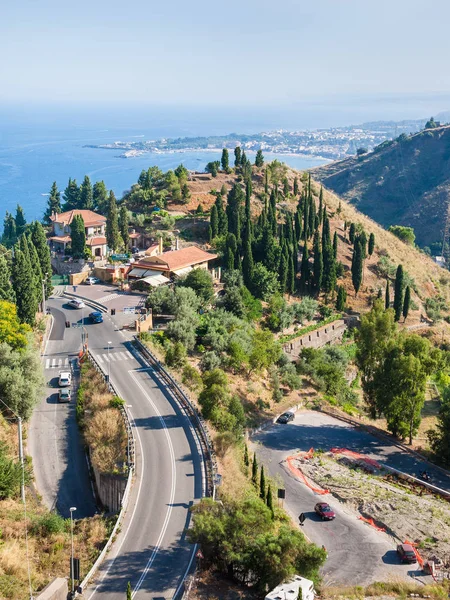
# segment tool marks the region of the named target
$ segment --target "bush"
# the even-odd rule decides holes
[[[185,348],[181,342],[177,342],[169,345],[166,351],[165,358],[166,364],[170,367],[179,367],[183,366],[186,360],[187,353]]]
[[[199,389],[202,385],[202,379],[196,368],[188,364],[183,368],[182,379],[183,384],[187,385],[192,390]]]
[[[125,401],[121,398],[117,396],[114,396],[113,398],[109,400],[109,407],[114,408],[120,409],[125,406]]]
[[[53,534],[58,534],[63,533],[69,529],[70,525],[69,526],[66,520],[56,513],[48,513],[37,519],[33,522],[31,526],[31,530],[35,535],[39,535],[43,537]]]

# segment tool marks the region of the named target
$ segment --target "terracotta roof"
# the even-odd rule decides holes
[[[71,242],[71,237],[67,235],[68,236],[54,236],[49,238],[49,240],[57,242],[67,243]]]
[[[149,257],[144,259],[135,265],[135,267],[145,267],[160,270],[165,270],[174,271],[189,266],[193,266],[217,258],[217,255],[206,252],[196,246],[192,246],[176,251],[170,251],[154,257]]]
[[[90,210],[83,210],[76,209],[51,216],[50,219],[54,222],[61,223],[65,225],[70,225],[75,215],[81,215],[83,219],[84,223],[86,227],[100,225],[106,223],[106,217],[103,216]]]
[[[103,245],[107,243],[106,237],[102,236],[92,236],[94,237],[87,238],[86,241],[86,245],[89,246],[99,245]]]
[[[129,236],[129,238],[134,239],[136,239],[140,237],[142,235],[139,233],[130,233]]]

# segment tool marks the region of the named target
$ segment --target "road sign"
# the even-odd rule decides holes
[[[221,485],[222,481],[222,475],[220,474],[215,474],[214,477],[214,484],[217,488],[218,487]]]
[[[305,514],[303,513],[302,512],[299,516],[299,521],[301,526],[303,526],[303,524],[305,520]]]
[[[114,261],[119,261],[128,260],[128,254],[113,254],[109,257]]]
[[[285,489],[278,489],[278,498],[281,499],[285,499]]]
[[[136,310],[136,307],[132,306],[134,307],[124,307],[123,309],[123,313],[134,314]]]

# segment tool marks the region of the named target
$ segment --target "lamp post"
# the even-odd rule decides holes
[[[73,533],[73,512],[77,510],[76,507],[70,507],[71,531],[71,596],[73,599],[74,595],[74,554]]]
[[[42,296],[43,294],[42,306],[43,314],[46,314],[46,298],[45,294],[46,290],[46,283],[48,275],[48,273],[45,273],[42,282]]]
[[[108,386],[110,383],[110,358],[109,354],[110,346],[112,343],[111,341],[108,341]]]

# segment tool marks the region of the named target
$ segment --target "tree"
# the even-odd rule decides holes
[[[293,194],[295,197],[298,196],[299,191],[299,187],[297,175],[294,179],[293,186]]]
[[[272,519],[274,514],[273,503],[273,498],[272,494],[271,485],[269,484],[268,486],[266,498],[266,504],[272,514]]]
[[[333,255],[335,260],[337,259],[338,247],[338,238],[336,230],[334,233],[333,240]]]
[[[214,204],[211,209],[210,218],[210,241],[212,241],[218,234],[218,215],[217,206]]]
[[[237,146],[234,151],[235,158],[235,162],[234,163],[236,168],[240,167],[241,163],[241,150],[240,146]]]
[[[361,148],[358,148],[356,153],[358,157],[363,156],[361,155],[367,154],[368,151],[367,148],[359,147]]]
[[[47,204],[47,208],[44,214],[44,223],[48,224],[52,223],[50,218],[54,213],[56,214],[61,212],[60,193],[57,187],[56,181],[54,181],[51,188]]]
[[[51,280],[52,270],[50,250],[47,241],[44,229],[39,221],[34,221],[31,226],[31,238],[33,245],[36,250],[45,287],[45,298],[47,298],[51,295],[52,289]],[[40,281],[39,285],[41,285]]]
[[[253,279],[254,265],[251,243],[249,239],[247,239],[244,250],[244,254],[243,258],[242,267],[244,282],[247,287],[250,287]]]
[[[310,269],[309,256],[308,249],[306,241],[305,242],[303,248],[302,258],[300,270],[300,285],[303,293],[307,293],[306,292],[309,286],[311,274],[310,276]]]
[[[402,265],[398,265],[396,273],[395,283],[394,288],[394,302],[393,306],[395,315],[395,320],[399,321],[402,313],[403,303],[404,279],[404,274]]]
[[[225,267],[229,270],[234,270],[236,263],[239,258],[237,251],[237,245],[236,236],[232,233],[228,233],[226,240],[225,259]]]
[[[185,182],[181,187],[181,197],[184,203],[186,204],[188,203],[191,196],[190,190],[187,183]]]
[[[130,581],[128,581],[127,586],[127,590],[126,594],[127,594],[126,600],[132,600],[132,592],[131,585]]]
[[[440,122],[435,121],[433,116],[426,122],[424,130],[425,129],[433,129],[440,126]]]
[[[256,297],[266,301],[271,296],[279,290],[279,286],[277,274],[272,271],[269,271],[265,265],[259,262],[254,265],[252,282],[251,283],[251,290]]]
[[[205,168],[206,172],[211,174],[214,179],[217,175],[220,167],[220,161],[210,161],[212,162],[208,162]]]
[[[260,477],[260,486],[259,484],[260,497],[264,502],[266,498],[266,487],[265,483],[264,466],[261,466]]]
[[[12,214],[6,212],[4,223],[4,227],[2,239],[2,243],[8,248],[12,247],[16,243],[17,239],[16,223],[14,218]]]
[[[352,222],[350,226],[349,233],[349,239],[352,244],[354,243],[355,239],[356,232],[356,228],[355,223]]]
[[[79,208],[79,197],[80,191],[77,184],[76,179],[72,180],[70,177],[68,184],[63,194],[64,203],[63,207],[63,211],[68,211],[73,210]]]
[[[228,231],[234,234],[239,245],[241,240],[240,216],[241,208],[245,200],[243,191],[240,185],[234,184],[228,195],[226,212],[228,221]]]
[[[450,388],[446,387],[443,391],[436,427],[434,430],[429,430],[427,433],[430,443],[431,448],[438,460],[446,465],[450,465]]]
[[[281,346],[275,339],[272,333],[267,330],[257,330],[253,332],[252,344],[252,348],[249,359],[250,371],[266,369],[271,365],[277,362],[281,354]]]
[[[347,297],[347,293],[344,287],[345,286],[338,286],[336,304],[336,310],[340,312],[344,311]]]
[[[26,255],[23,251],[16,247],[12,267],[12,283],[16,298],[17,312],[19,318],[21,322],[26,323],[32,327],[35,323],[35,318],[38,308],[38,301],[36,297],[34,287],[30,286],[30,282],[34,281],[34,276],[29,258]]]
[[[385,298],[385,308],[386,310],[390,308],[390,291],[389,280],[386,281]]]
[[[313,278],[314,288],[318,293],[320,290],[322,285],[323,269],[323,261],[322,250],[320,244],[320,238],[319,233],[317,230],[314,235],[314,239],[313,250],[314,255]]]
[[[77,214],[73,218],[71,224],[71,229],[72,251],[73,256],[77,258],[84,257],[85,252],[86,248],[86,244],[85,225],[82,216]]]
[[[261,149],[258,149],[255,159],[255,166],[259,168],[263,166],[264,164],[264,159],[263,154]]]
[[[108,201],[108,194],[106,186],[104,181],[99,181],[94,184],[93,189],[93,210],[103,215],[107,215]],[[147,172],[143,171],[144,175]]]
[[[209,271],[205,269],[197,268],[189,272],[184,279],[179,282],[179,285],[193,289],[204,305],[210,303],[214,295],[214,290],[212,277]]]
[[[414,245],[415,237],[414,229],[410,227],[401,226],[397,225],[393,225],[388,228],[388,231],[395,235],[397,237],[404,242],[410,245]]]
[[[407,286],[405,292],[402,312],[405,322],[409,313],[410,303],[411,297],[410,286]]]
[[[288,198],[290,194],[290,188],[289,181],[287,177],[286,176],[283,180],[283,193],[286,199],[287,198]]]
[[[118,223],[120,234],[126,249],[128,246],[129,241],[128,222],[128,211],[126,205],[122,202],[119,212]]]
[[[86,175],[80,187],[79,194],[79,203],[78,207],[81,209],[92,210],[93,208],[93,191],[91,182],[89,177]]]
[[[258,475],[258,465],[256,455],[256,453],[255,453],[253,458],[252,465],[252,481],[255,487],[256,487],[258,483],[257,479]]]
[[[227,149],[223,148],[222,152],[221,161],[222,170],[228,173],[229,169],[229,154]]]
[[[109,196],[108,203],[108,207],[106,229],[106,237],[108,246],[110,250],[115,251],[119,248],[120,244],[119,232],[118,217],[117,205],[115,196],[113,191],[111,189]]]
[[[19,237],[24,233],[26,226],[26,221],[22,207],[18,204],[16,208],[15,222],[16,230],[17,237]]]
[[[13,350],[17,351],[24,350],[27,346],[29,342],[28,334],[32,332],[31,328],[26,324],[20,322],[17,313],[17,309],[16,305],[9,301],[4,300],[0,300],[0,343],[7,343]]]
[[[0,300],[11,302],[15,302],[15,295],[14,290],[11,283],[11,274],[9,265],[4,255],[5,254],[0,253]]]
[[[359,239],[360,238],[356,239],[353,253],[351,269],[353,286],[355,290],[355,296],[357,296],[359,290],[362,282],[363,264],[362,251],[362,247]]]
[[[228,232],[228,218],[226,213],[223,207],[223,198],[221,194],[219,194],[216,200],[215,205],[217,209],[218,223],[218,235],[225,236]]]
[[[247,443],[246,445],[245,443],[244,448],[244,464],[247,468],[248,467],[250,463],[249,464],[249,459]]]
[[[373,255],[374,250],[375,246],[375,237],[374,233],[370,233],[368,245],[368,253],[369,257]]]

